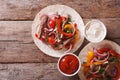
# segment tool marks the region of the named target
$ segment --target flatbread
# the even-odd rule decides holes
[[[93,50],[93,48],[99,49],[100,48],[109,48],[114,50],[118,53],[120,53],[120,46],[116,43],[112,41],[108,40],[103,40],[102,42],[96,43],[90,43],[83,48],[79,54],[79,57],[82,64],[84,61],[85,61],[89,50]],[[81,68],[78,74],[81,80],[86,80],[86,79],[83,72],[83,68],[81,65]]]
[[[45,14],[49,15],[57,13],[64,16],[64,15],[69,14],[71,16],[71,20],[75,22],[73,23],[77,23],[77,26],[79,27],[77,27],[80,33],[80,40],[76,43],[74,47],[71,51],[71,52],[75,52],[81,45],[83,43],[84,37],[84,24],[82,19],[78,13],[73,9],[67,6],[63,5],[50,5],[50,6],[43,8],[36,16],[33,23],[32,28],[32,36],[34,41],[38,48],[46,54],[53,57],[59,57],[63,54],[64,54],[65,51],[63,50],[56,50],[52,49],[52,48],[36,38],[34,35],[35,35],[37,28],[40,23],[40,19],[39,19],[41,14]]]

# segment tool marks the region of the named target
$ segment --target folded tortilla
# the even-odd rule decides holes
[[[37,39],[34,35],[36,33],[38,25],[40,25],[40,21],[41,23],[40,19],[40,15],[45,14],[50,15],[58,13],[59,14],[63,16],[67,14],[69,14],[71,17],[71,21],[72,19],[73,23],[77,23],[77,27],[80,33],[80,38],[77,43],[76,43],[74,47],[71,51],[71,52],[75,52],[81,45],[82,44],[84,39],[84,34],[83,36],[84,32],[84,24],[82,18],[80,16],[74,9],[64,5],[52,5],[48,6],[42,9],[36,16],[33,23],[32,28],[32,34],[34,41],[38,48],[46,54],[50,56],[56,57],[60,57],[63,53],[64,55],[65,50],[55,50],[53,49],[49,46],[45,44],[41,41]]]
[[[90,43],[83,48],[79,54],[79,57],[82,64],[85,60],[86,62],[87,55],[89,50],[93,50],[93,48],[99,49],[100,48],[109,48],[114,50],[118,53],[120,54],[120,46],[116,43],[112,41],[108,40],[104,40],[98,43]],[[86,80],[85,76],[84,75],[83,68],[81,65],[81,68],[78,74],[81,80]]]

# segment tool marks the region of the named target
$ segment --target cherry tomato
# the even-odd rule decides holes
[[[97,50],[97,52],[101,53],[101,54],[110,50],[109,48],[101,48]]]
[[[53,45],[54,44],[57,42],[55,41],[54,37],[50,36],[52,37],[48,37],[48,40],[49,44]]]
[[[109,50],[109,52],[111,55],[116,57],[120,59],[120,54],[113,50]]]
[[[43,34],[41,38],[38,38],[43,41],[45,41],[45,36]]]
[[[49,27],[51,28],[55,28],[55,21],[54,20],[50,20],[49,23]]]
[[[40,38],[38,38],[38,34],[35,34],[35,37],[43,41],[45,41],[45,36],[41,35],[43,36]]]

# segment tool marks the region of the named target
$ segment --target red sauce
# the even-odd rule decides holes
[[[62,58],[61,59],[59,65],[61,71],[66,74],[72,74],[76,72],[78,70],[79,66],[79,62],[77,58],[73,55],[69,55],[71,54],[67,55],[66,55]]]
[[[76,22],[74,25],[75,29],[77,26]]]
[[[38,34],[35,34],[35,37],[38,38]]]

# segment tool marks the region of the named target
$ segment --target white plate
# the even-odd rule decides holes
[[[85,61],[89,50],[92,50],[94,48],[99,48],[103,47],[112,49],[116,51],[118,53],[120,53],[120,46],[116,43],[112,41],[108,40],[103,40],[102,42],[96,43],[90,43],[83,48],[79,54],[79,57],[81,61],[82,64],[84,60]],[[83,68],[81,65],[81,68],[78,74],[81,80],[86,80],[86,79],[83,72]]]
[[[59,57],[63,54],[64,54],[65,51],[63,50],[55,50],[53,49],[49,46],[45,44],[41,41],[39,40],[34,36],[36,32],[37,26],[40,22],[39,15],[42,14],[50,14],[48,15],[52,14],[56,13],[56,12],[61,15],[63,15],[67,13],[67,14],[71,15],[72,20],[76,23],[77,23],[77,26],[80,32],[81,39],[75,44],[75,47],[70,51],[72,52],[76,51],[81,45],[83,43],[84,37],[84,24],[82,19],[78,13],[73,9],[67,6],[63,5],[53,5],[46,7],[41,10],[36,16],[33,23],[32,28],[32,36],[34,41],[38,48],[46,54],[53,57]]]

